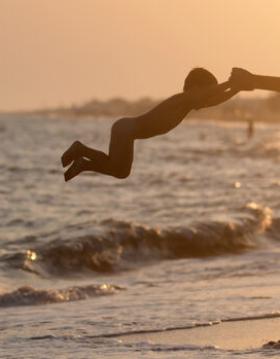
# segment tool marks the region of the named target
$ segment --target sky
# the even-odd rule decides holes
[[[233,66],[241,66],[260,74],[280,75],[280,47],[279,43],[280,27],[280,0],[0,0],[0,110],[15,110],[80,104],[92,98],[104,100],[117,96],[133,99],[144,96],[162,98],[181,91],[184,78],[193,67],[202,66],[213,72],[221,82],[226,79]]]

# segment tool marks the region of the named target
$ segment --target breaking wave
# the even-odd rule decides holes
[[[243,208],[229,221],[220,221],[198,222],[188,227],[160,228],[154,228],[128,222],[109,220],[104,221],[92,228],[92,223],[81,224],[71,227],[63,234],[64,238],[57,238],[55,233],[52,238],[45,238],[43,245],[36,245],[32,248],[20,253],[15,253],[3,258],[5,263],[9,266],[42,275],[63,275],[85,271],[91,271],[105,273],[110,273],[143,265],[148,262],[164,259],[172,259],[213,256],[238,253],[256,248],[264,243],[264,232],[273,234],[271,212],[269,208],[260,206],[254,203],[250,203]]]
[[[0,294],[0,307],[22,306],[33,305],[39,305],[55,303],[59,303],[73,301],[83,300],[89,298],[100,296],[113,294],[122,289],[122,288],[114,285],[108,284],[103,284],[99,285],[76,286],[63,289],[35,289],[30,286],[24,286],[10,292]]]

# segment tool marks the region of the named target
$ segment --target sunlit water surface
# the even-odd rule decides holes
[[[131,175],[128,179],[120,180],[96,174],[86,173],[68,183],[64,183],[60,155],[76,138],[95,148],[107,151],[112,119],[51,119],[4,117],[0,119],[1,167],[0,190],[1,247],[0,278],[1,344],[0,357],[35,358],[139,358],[231,358],[239,355],[243,358],[262,358],[269,353],[262,349],[243,351],[225,351],[215,347],[167,346],[150,343],[126,344],[118,334],[129,332],[184,327],[222,319],[272,314],[279,310],[280,289],[279,285],[280,173],[280,125],[257,125],[255,136],[248,142],[245,124],[207,121],[186,121],[168,135],[135,142],[135,159]],[[279,352],[275,351],[268,355],[278,357]]]

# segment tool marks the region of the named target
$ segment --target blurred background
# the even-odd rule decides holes
[[[264,0],[194,0],[132,0],[79,0],[40,1],[34,0],[1,0],[0,25],[0,76],[1,80],[0,93],[0,109],[4,111],[80,105],[93,99],[106,100],[117,97],[133,100],[148,96],[155,99],[166,97],[181,90],[183,81],[190,69],[196,66],[204,66],[215,74],[220,81],[226,80],[233,66],[242,66],[255,73],[279,75],[280,52],[278,46],[280,25],[278,17],[280,5],[278,0],[269,0],[269,7]]]
[[[0,242],[0,268],[1,358],[140,358],[202,358],[263,358],[265,354],[261,347],[253,351],[222,350],[214,346],[181,346],[143,342],[129,344],[122,341],[121,334],[139,331],[163,331],[176,328],[191,328],[216,321],[249,317],[253,319],[279,317],[280,286],[279,233],[280,220],[279,177],[280,152],[279,95],[257,91],[241,94],[223,105],[192,113],[182,124],[166,135],[135,142],[135,157],[131,174],[125,181],[93,173],[86,173],[65,184],[60,157],[73,141],[78,140],[107,153],[112,123],[121,116],[141,114],[166,97],[181,91],[185,76],[193,67],[202,66],[213,72],[221,82],[227,79],[233,66],[240,66],[259,74],[280,76],[279,23],[280,0],[0,0]]]

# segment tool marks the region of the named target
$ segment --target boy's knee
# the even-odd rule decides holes
[[[120,168],[116,170],[115,173],[115,177],[120,178],[118,179],[123,179],[127,178],[130,174],[131,170],[130,168]]]

